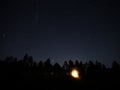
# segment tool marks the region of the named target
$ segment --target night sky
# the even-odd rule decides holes
[[[43,61],[49,58],[54,62],[52,63],[57,62],[61,64],[66,60],[72,59],[73,61],[77,59],[82,61],[84,62],[90,60],[95,61],[97,60],[104,64],[108,66],[110,66],[113,60],[118,60],[116,61],[120,62],[120,17],[119,3],[114,0],[99,0],[101,1],[93,0],[4,0],[0,1],[0,58],[4,58],[7,56],[14,56],[20,58],[18,59],[22,59],[25,54],[28,53],[28,55],[32,55],[35,61],[43,60]]]

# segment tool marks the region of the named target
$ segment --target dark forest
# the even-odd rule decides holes
[[[97,61],[94,63],[91,61],[84,63],[82,61],[76,60],[74,63],[72,60],[66,61],[64,61],[64,63],[62,66],[58,64],[60,63],[51,64],[51,60],[49,59],[47,59],[44,63],[43,61],[39,61],[38,63],[33,60],[32,56],[30,56],[26,54],[23,59],[24,60],[16,60],[18,59],[12,56],[4,58],[6,59],[4,60],[0,60],[0,75],[1,89],[2,87],[7,88],[24,88],[29,89],[33,88],[46,89],[69,89],[89,89],[93,88],[97,89],[102,88],[100,89],[107,88],[114,88],[119,87],[120,75],[120,65],[115,61],[113,61],[112,66],[111,68],[106,68],[106,66]],[[79,72],[80,79],[73,78],[70,74],[70,73],[73,68],[76,68]]]

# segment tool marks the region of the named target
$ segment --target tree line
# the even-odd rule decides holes
[[[33,57],[26,54],[23,59],[24,60],[16,60],[18,59],[12,56],[8,57],[7,56],[4,60],[0,60],[0,78],[4,86],[5,85],[12,86],[11,83],[17,87],[24,87],[41,86],[38,84],[42,83],[41,88],[43,84],[49,84],[52,82],[54,82],[54,84],[58,84],[56,83],[62,81],[63,83],[67,82],[67,83],[71,84],[70,82],[77,84],[80,86],[80,83],[84,83],[83,82],[89,85],[95,84],[100,85],[100,84],[104,86],[105,83],[105,86],[110,85],[117,84],[119,83],[116,83],[120,81],[120,64],[115,61],[113,61],[112,66],[111,68],[105,68],[107,67],[103,64],[97,61],[94,63],[91,61],[84,63],[81,61],[76,60],[74,63],[72,60],[66,61],[64,61],[64,63],[62,66],[58,64],[60,63],[51,64],[51,60],[49,59],[43,62],[44,61],[39,61],[37,64],[33,59]],[[78,80],[73,79],[70,74],[70,73],[73,68],[76,68],[80,73],[80,79]],[[20,84],[21,86],[19,86]],[[84,86],[83,84],[82,86]],[[22,85],[21,84],[22,82]]]

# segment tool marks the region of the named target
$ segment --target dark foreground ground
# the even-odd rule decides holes
[[[29,77],[21,78],[23,77],[15,78],[17,77],[2,78],[0,79],[1,85],[0,83],[0,88],[9,89],[32,89],[47,90],[59,90],[57,89],[62,90],[73,90],[78,89],[76,90],[87,89],[97,89],[95,90],[100,89],[120,89],[120,83],[118,82],[112,81],[114,82],[110,81],[100,81],[90,80],[86,80],[80,79],[82,80],[78,80],[71,78],[47,78],[43,79],[39,78],[32,78],[28,76]]]

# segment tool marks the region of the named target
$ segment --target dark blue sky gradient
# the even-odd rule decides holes
[[[93,60],[93,61],[97,60],[109,66],[110,66],[113,60],[117,60],[119,63],[120,57],[120,30],[119,23],[120,25],[119,18],[120,15],[119,10],[119,6],[115,0],[103,0],[99,1],[93,0],[41,0],[22,0],[18,1],[14,0],[9,1],[5,0],[1,1],[0,10],[1,8],[0,25],[0,57],[3,58],[7,56],[15,56],[22,59],[26,52],[27,53],[33,56],[34,60],[38,61],[41,60],[45,60],[49,58],[54,62],[58,62],[61,64],[65,60],[70,60],[68,59],[77,60],[75,59],[81,60],[84,62],[89,60]]]

